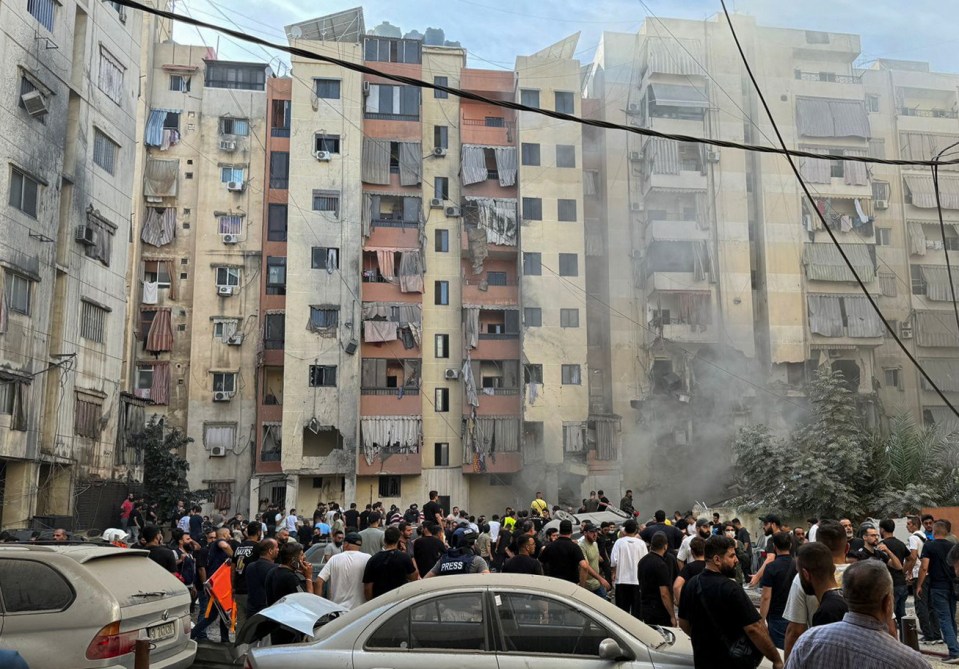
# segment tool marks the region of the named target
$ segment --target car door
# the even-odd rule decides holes
[[[624,648],[628,646],[623,635],[612,630],[597,617],[572,602],[540,593],[508,591],[493,591],[492,604],[502,639],[502,647],[497,654],[499,669],[528,669],[542,666],[551,669],[649,669],[653,668],[648,651],[639,644],[628,644],[636,655],[636,660],[618,662],[602,659],[599,655],[599,646],[604,639],[613,638]]]
[[[465,669],[497,669],[497,660],[488,623],[488,612],[485,605],[485,588],[456,592],[432,593],[428,596],[394,609],[380,617],[359,636],[353,652],[353,669],[423,669],[427,667],[456,666]]]

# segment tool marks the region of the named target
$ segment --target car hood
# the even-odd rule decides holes
[[[278,628],[280,625],[312,637],[316,623],[324,616],[346,612],[348,610],[336,603],[311,593],[304,592],[287,595],[275,603],[247,619],[236,635],[236,645],[252,644]]]

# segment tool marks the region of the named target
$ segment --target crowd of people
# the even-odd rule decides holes
[[[740,520],[676,512],[670,517],[660,509],[644,522],[635,508],[630,490],[620,500],[621,520],[578,524],[537,492],[528,509],[505,508],[502,514],[475,516],[460,508],[443,509],[437,491],[431,491],[427,503],[402,510],[379,502],[342,509],[338,503],[319,504],[310,516],[264,503],[252,521],[218,514],[211,518],[181,504],[174,515],[172,541],[163,543],[161,529],[149,524],[140,528],[138,543],[193,591],[200,615],[192,637],[204,640],[209,626],[218,622],[221,640],[228,640],[227,619],[208,604],[204,583],[222,564],[229,564],[238,623],[295,591],[315,593],[350,609],[415,580],[454,574],[511,573],[549,576],[575,583],[651,625],[680,627],[691,637],[697,667],[753,667],[767,657],[775,667],[836,667],[851,666],[927,667],[924,657],[900,642],[908,597],[913,597],[923,642],[945,644],[948,664],[959,664],[954,592],[959,545],[948,520],[928,516],[907,518],[908,541],[898,540],[893,519],[855,525],[848,519],[810,519],[807,527],[791,527],[774,513],[762,517],[763,541],[756,545]],[[601,491],[592,492],[574,513],[599,513],[613,506]],[[295,641],[295,635],[281,630],[273,634],[273,644]],[[758,605],[751,600],[746,588],[759,589]]]

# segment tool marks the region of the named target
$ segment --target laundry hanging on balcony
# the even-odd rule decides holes
[[[152,246],[159,247],[172,243],[175,237],[176,223],[176,208],[172,207],[166,208],[147,207],[146,214],[141,236],[143,242]]]
[[[148,199],[153,198],[176,197],[178,193],[179,160],[162,160],[148,157],[144,170],[144,197]]]
[[[145,127],[144,142],[145,146],[159,147],[162,150],[166,150],[180,141],[180,134],[176,127],[166,127],[166,123],[169,115],[173,113],[175,119],[180,114],[180,110],[155,109],[151,109],[149,117]]]
[[[421,255],[419,250],[408,250],[401,252],[401,257],[399,271],[399,283],[401,292],[405,293],[416,292],[420,293],[424,292],[424,288],[423,269],[421,261]]]
[[[361,436],[364,456],[369,466],[385,452],[392,453],[418,453],[422,440],[422,419],[418,417],[397,417],[365,417],[361,419]]]

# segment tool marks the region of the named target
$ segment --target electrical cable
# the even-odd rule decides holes
[[[131,0],[114,0],[119,4],[161,17],[220,32],[238,39],[285,52],[306,59],[329,63],[345,69],[420,88],[441,91],[488,105],[532,113],[587,126],[610,130],[619,130],[643,136],[779,155],[827,160],[834,160],[836,156],[788,148],[746,144],[737,142],[655,131],[651,129],[625,125],[594,119],[582,118],[571,114],[533,107],[511,101],[493,99],[457,88],[428,82],[412,77],[394,74],[356,63],[315,53],[306,49],[276,44],[258,37],[182,15],[145,6]],[[843,156],[845,161],[903,166],[959,165],[959,158],[947,161],[883,159],[866,156]]]
[[[935,194],[937,210],[945,255],[945,259],[954,312],[956,318],[957,332],[959,332],[959,304],[956,297],[956,288],[953,277],[952,267],[949,261],[949,252],[946,240],[945,226],[940,198],[938,172],[939,167],[935,164],[932,168],[932,174],[933,186]],[[959,142],[955,142],[945,148],[937,154],[937,158],[941,158],[945,152],[954,147],[959,146]]]
[[[816,205],[815,201],[791,155],[786,149],[786,143],[757,81],[737,35],[726,6],[726,0],[720,0],[729,27],[747,74],[761,102],[779,142],[783,148],[787,160],[813,210],[819,218],[834,245],[868,301],[886,329],[902,351],[931,387],[955,415],[959,418],[959,411],[949,400],[930,375],[908,349],[882,313],[878,305],[846,254],[832,229],[827,223],[823,214]],[[935,160],[930,163],[936,168],[938,164]]]

